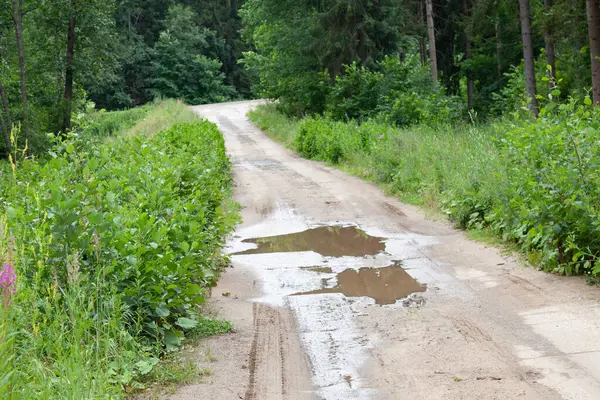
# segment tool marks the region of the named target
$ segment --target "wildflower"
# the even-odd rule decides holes
[[[2,269],[0,272],[0,290],[3,296],[3,304],[6,311],[8,311],[10,307],[11,296],[15,294],[16,292],[17,275],[12,265],[7,263],[3,265]]]
[[[384,135],[379,135],[378,138],[380,140],[384,138]]]
[[[11,264],[4,264],[0,273],[0,290],[4,294],[16,294],[16,288],[17,276],[15,271]]]
[[[79,279],[79,272],[80,268],[78,252],[75,252],[72,257],[67,259],[67,276],[69,284],[73,285],[78,283]]]

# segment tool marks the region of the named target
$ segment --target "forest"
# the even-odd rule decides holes
[[[68,132],[78,125],[78,117],[93,108],[111,110],[135,107],[158,98],[179,98],[191,104],[218,102],[250,96],[250,84],[248,75],[237,62],[245,48],[240,38],[241,21],[238,15],[239,2],[234,1],[148,1],[144,0],[124,1],[51,1],[3,0],[0,6],[0,95],[2,106],[0,126],[3,138],[0,155],[11,151],[10,137],[11,126],[16,126],[33,149],[45,149],[47,133]]]
[[[273,100],[248,116],[270,135],[304,157],[325,162],[382,186],[387,192],[446,217],[479,240],[505,244],[523,253],[534,267],[562,275],[584,275],[594,285],[600,275],[600,140],[600,3],[594,0],[125,0],[0,0],[0,295],[0,392],[11,398],[118,398],[136,395],[153,387],[192,381],[206,373],[178,358],[177,351],[185,340],[230,331],[230,323],[207,317],[201,308],[228,260],[224,253],[225,239],[239,220],[232,196],[233,177],[223,138],[216,126],[196,116],[187,106],[259,98]]]

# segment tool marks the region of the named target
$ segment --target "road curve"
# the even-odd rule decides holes
[[[190,355],[203,367],[213,371],[202,383],[180,388],[172,399],[243,399],[248,400],[305,399],[596,399],[600,398],[600,311],[598,291],[579,278],[562,278],[522,267],[512,257],[504,256],[497,249],[471,241],[444,222],[429,220],[418,210],[382,193],[376,186],[324,165],[301,158],[271,140],[248,120],[245,114],[260,102],[253,101],[200,106],[193,110],[217,124],[223,133],[235,173],[235,198],[242,206],[243,222],[228,244],[232,253],[251,250],[232,256],[232,267],[225,272],[210,304],[221,317],[233,321],[235,333],[208,340]],[[321,248],[326,239],[307,238],[304,251],[253,254],[254,245],[244,239],[290,234],[324,226],[356,227],[374,237],[384,239],[385,251],[364,255],[328,256],[309,250],[314,246]],[[376,305],[371,297],[354,297],[332,292],[339,272],[350,269],[390,267],[395,262],[428,289],[396,304]]]

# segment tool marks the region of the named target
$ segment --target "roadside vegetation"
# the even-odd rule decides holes
[[[304,157],[331,163],[380,184],[404,200],[438,210],[448,216],[460,228],[481,231],[521,248],[533,264],[547,271],[563,274],[600,275],[600,216],[598,207],[600,154],[598,146],[600,90],[594,36],[600,20],[586,18],[584,3],[550,2],[533,5],[521,0],[519,9],[512,4],[472,1],[450,7],[431,1],[401,4],[385,1],[363,8],[341,1],[318,5],[295,1],[248,0],[242,11],[247,36],[251,37],[257,51],[245,53],[245,62],[259,75],[258,94],[278,101],[250,113],[251,120]],[[600,11],[596,3],[588,4],[588,17]],[[364,42],[345,40],[348,36],[378,39]]]
[[[237,221],[236,209],[230,198],[231,172],[222,137],[215,125],[199,119],[184,105],[175,101],[166,101],[123,112],[93,114],[65,138],[50,138],[49,154],[29,159],[18,131],[12,130],[13,153],[8,161],[0,161],[0,259],[2,266],[0,281],[3,303],[0,309],[0,392],[7,398],[113,398],[142,389],[156,381],[165,383],[191,379],[202,372],[188,365],[175,362],[176,357],[161,358],[176,350],[187,336],[227,332],[231,326],[199,316],[209,287],[214,285],[226,260],[221,253],[225,237]]]

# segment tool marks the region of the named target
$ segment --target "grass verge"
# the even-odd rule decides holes
[[[84,399],[93,398],[118,398],[156,383],[162,385],[192,379],[202,373],[177,362],[174,353],[186,337],[222,333],[231,329],[227,324],[200,317],[200,307],[227,260],[221,255],[225,236],[239,219],[230,197],[231,172],[222,137],[215,125],[198,118],[184,105],[175,101],[166,101],[123,112],[101,114],[86,122],[67,139],[55,142],[47,155],[35,160],[18,158],[25,152],[15,152],[13,162],[0,162],[0,296],[4,300],[0,312],[0,393],[7,399],[38,398]]]

